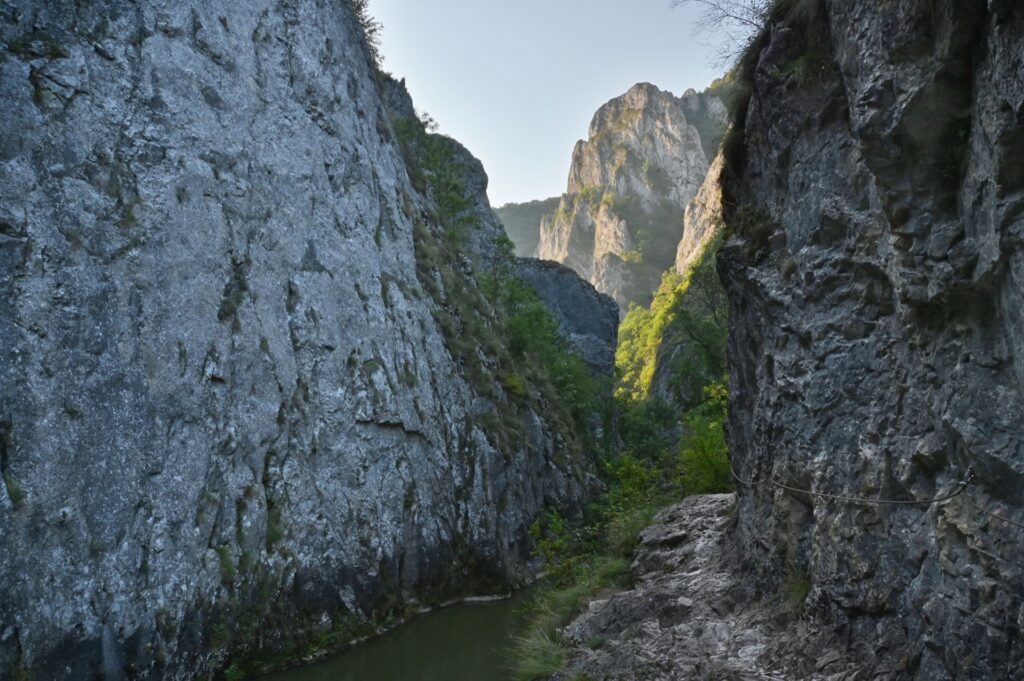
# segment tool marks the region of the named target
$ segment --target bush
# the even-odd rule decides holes
[[[642,401],[649,399],[656,371],[669,377],[675,400],[686,410],[703,401],[703,387],[711,382],[720,381],[725,372],[725,350],[727,334],[727,300],[715,268],[718,240],[709,245],[688,276],[683,277],[672,271],[666,273],[650,307],[631,306],[620,328],[616,364],[620,379],[615,395],[627,401]],[[667,366],[658,366],[667,361],[672,363]],[[668,356],[666,348],[675,351]]]
[[[705,388],[708,401],[700,408],[688,413],[684,419],[685,434],[679,452],[679,466],[681,473],[681,485],[687,494],[701,494],[727,492],[732,490],[733,486],[724,429],[727,392],[724,385],[714,384]]]
[[[224,586],[231,586],[237,575],[237,571],[233,561],[230,549],[226,546],[219,546],[215,549],[218,555],[220,571],[221,581]]]
[[[7,491],[9,497],[16,508],[20,508],[23,504],[25,499],[25,493],[19,481],[9,474],[4,474],[3,478]]]
[[[379,69],[382,61],[380,52],[382,24],[371,16],[369,9],[369,0],[348,0],[364,34],[371,63],[375,68]]]
[[[505,374],[502,380],[503,387],[508,394],[515,398],[522,398],[527,396],[528,392],[526,382],[520,373],[510,372]]]

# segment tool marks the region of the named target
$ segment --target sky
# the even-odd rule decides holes
[[[599,106],[639,82],[649,82],[678,95],[690,87],[701,90],[723,71],[711,63],[713,50],[692,33],[697,11],[694,7],[671,8],[667,0],[369,0],[370,11],[383,25],[382,37],[383,69],[405,80],[419,111],[429,113],[440,125],[439,131],[457,139],[483,162],[490,179],[489,196],[494,206],[561,195],[565,190],[572,151],[577,140],[585,137],[592,117]]]

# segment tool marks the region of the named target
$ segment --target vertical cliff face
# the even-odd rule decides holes
[[[504,257],[500,226],[485,202],[486,177],[475,160],[451,140],[433,140],[456,173],[410,168],[394,133],[410,126],[408,97],[392,82],[383,93],[359,25],[347,2],[10,2],[0,7],[0,93],[0,338],[0,678],[30,670],[45,679],[194,678],[219,667],[229,651],[278,650],[295,641],[343,642],[410,604],[521,578],[531,542],[526,529],[545,504],[573,509],[586,497],[591,464],[568,434],[548,423],[557,406],[531,388],[514,401],[494,380],[493,342],[477,338],[496,317],[476,285],[479,273]],[[443,244],[457,236],[462,254],[456,259]]]
[[[740,488],[738,536],[742,552],[767,586],[804,574],[812,584],[808,605],[834,618],[883,665],[913,679],[1006,679],[1024,675],[1024,588],[1020,528],[983,513],[981,508],[1024,523],[1024,335],[1020,317],[1024,295],[1024,180],[1020,160],[1024,155],[1024,12],[1019,3],[971,1],[925,3],[828,0],[820,3],[779,3],[771,24],[748,57],[742,76],[751,92],[726,149],[724,188],[729,241],[719,258],[731,305],[732,400],[728,434],[738,474],[754,483],[768,479],[817,492],[894,500],[930,499],[957,490],[972,468],[976,476],[961,495],[945,503],[917,505],[852,504],[783,491],[770,482]]]
[[[684,215],[682,236],[676,250],[675,269],[678,274],[685,276],[704,255],[709,244],[723,232],[721,183],[720,185],[723,162],[723,157],[720,152],[711,164],[703,183],[694,198],[687,204]]]
[[[608,102],[594,116],[587,140],[576,143],[566,192],[555,214],[544,218],[541,225],[538,257],[563,263],[593,283],[597,289],[612,296],[624,312],[631,302],[647,304],[664,271],[672,266],[685,206],[694,196],[703,181],[725,125],[726,108],[715,94],[690,91],[678,98],[649,84],[638,84],[622,96]]]

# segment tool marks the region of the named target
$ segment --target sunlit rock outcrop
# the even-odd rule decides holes
[[[726,107],[713,90],[699,93],[690,90],[680,98],[644,82],[603,106],[594,116],[587,140],[576,143],[566,192],[556,212],[542,220],[537,257],[564,263],[616,300],[624,314],[630,303],[647,304],[664,271],[673,266],[685,208],[704,180],[725,125]]]

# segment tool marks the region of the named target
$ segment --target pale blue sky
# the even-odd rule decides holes
[[[687,88],[704,89],[721,71],[708,64],[711,50],[693,35],[694,8],[671,8],[669,0],[370,0],[371,11],[384,25],[382,38],[385,69],[405,80],[419,110],[428,112],[440,124],[440,131],[458,139],[482,160],[490,178],[489,196],[494,205],[556,196],[564,192],[572,150],[576,140],[585,137],[591,116],[602,103],[644,80],[680,95]]]

